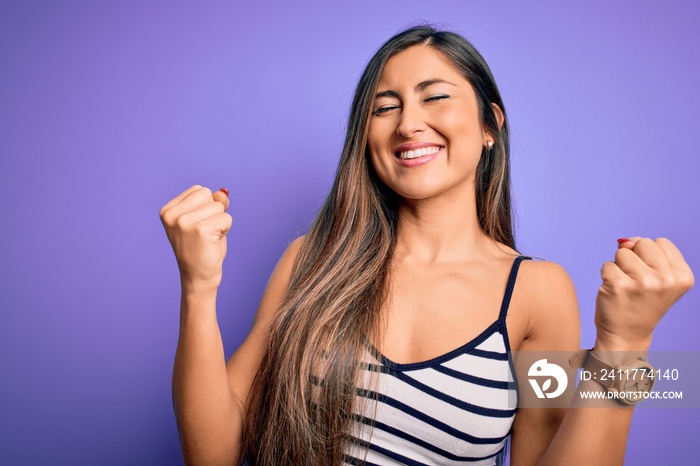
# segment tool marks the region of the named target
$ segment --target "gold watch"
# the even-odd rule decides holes
[[[569,361],[572,368],[583,368],[580,380],[594,380],[606,389],[609,398],[613,399],[625,405],[634,405],[647,398],[653,387],[655,382],[653,366],[642,357],[630,360],[623,364],[616,366],[612,366],[602,361],[590,350],[576,352]]]

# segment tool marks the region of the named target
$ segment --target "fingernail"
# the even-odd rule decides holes
[[[627,238],[620,238],[618,239],[617,240],[618,244],[622,244],[621,243],[632,241]]]
[[[227,189],[223,187],[221,189],[220,187],[220,191],[224,193],[227,197],[229,197],[229,193],[228,189]]]

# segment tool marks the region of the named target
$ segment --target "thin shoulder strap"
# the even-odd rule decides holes
[[[507,314],[513,290],[515,285],[516,279],[520,264],[524,260],[529,260],[532,258],[525,256],[518,256],[514,261],[512,266],[508,280],[504,297],[502,302],[501,309],[499,315],[499,321],[504,322]]]

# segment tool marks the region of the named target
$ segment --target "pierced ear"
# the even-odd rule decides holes
[[[498,129],[502,129],[505,119],[504,113],[498,105],[494,103],[491,103],[492,108],[497,121]],[[494,140],[496,139],[495,135],[491,134],[490,132],[484,131],[484,135],[485,141],[489,140]]]
[[[498,105],[494,103],[491,103],[497,121],[499,130],[501,129],[504,123],[505,119],[504,113]]]

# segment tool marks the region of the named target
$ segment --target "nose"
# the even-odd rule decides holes
[[[405,103],[401,110],[399,123],[396,130],[397,134],[405,138],[409,139],[419,132],[421,132],[426,129],[426,124],[422,110],[419,105]]]

